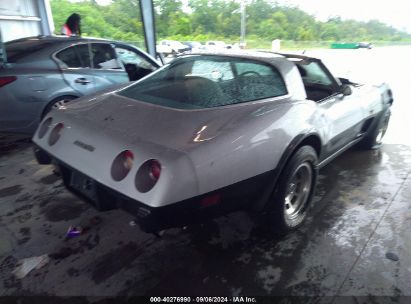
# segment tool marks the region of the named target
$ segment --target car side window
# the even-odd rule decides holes
[[[266,76],[268,75],[272,75],[272,70],[269,66],[265,66],[265,65],[247,62],[238,62],[240,63],[236,63],[236,67],[238,75],[250,75],[254,74],[255,75],[257,74]]]
[[[231,66],[229,62],[221,62],[209,60],[196,60],[192,66],[191,72],[188,76],[198,76],[202,77],[207,78],[215,82],[220,81],[229,80],[234,78],[234,75]]]
[[[125,66],[128,64],[132,64],[144,69],[148,69],[152,71],[153,71],[157,68],[140,54],[129,49],[124,48],[116,46],[115,49],[116,54],[123,64]]]
[[[238,81],[240,85],[239,93],[240,93],[242,99],[249,100],[254,100],[285,95],[288,93],[283,79],[278,71],[271,66],[259,63],[243,61],[244,62],[236,62],[235,65],[238,75]]]
[[[302,78],[307,95],[307,99],[309,99],[317,102],[321,102],[326,99],[330,96],[340,91],[338,85],[329,73],[327,73],[326,69],[320,62],[314,61],[308,61],[304,60],[302,61],[296,62],[296,65]]]
[[[333,82],[326,73],[320,66],[317,62],[310,62],[309,64],[299,65],[299,69],[302,74],[302,76],[304,83],[311,84],[318,84],[322,85],[329,86],[333,84]]]
[[[61,62],[62,68],[87,68],[91,67],[88,46],[87,44],[79,44],[81,45],[76,45],[65,49],[61,51],[56,54],[56,58]]]
[[[92,43],[91,46],[92,61],[94,69],[122,69],[122,65],[117,58],[114,48],[110,44],[102,43]]]

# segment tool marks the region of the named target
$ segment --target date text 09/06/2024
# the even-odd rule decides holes
[[[256,298],[252,297],[235,296],[231,297],[150,297],[150,303],[159,303],[163,302],[170,303],[256,303]]]

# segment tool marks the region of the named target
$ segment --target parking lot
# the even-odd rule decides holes
[[[33,156],[30,141],[27,137],[7,134],[0,134],[0,295],[115,296],[157,295],[204,296],[208,295],[245,296],[277,295],[310,296],[309,301],[316,302],[320,297],[327,303],[339,303],[341,296],[388,296],[393,302],[403,295],[411,296],[411,204],[411,137],[407,132],[411,128],[409,98],[410,46],[353,50],[319,50],[306,53],[322,58],[338,76],[350,75],[353,81],[359,79],[371,81],[384,80],[391,85],[394,95],[391,122],[381,150],[365,151],[352,148],[320,171],[319,183],[308,220],[301,229],[284,237],[273,236],[256,218],[240,212],[191,227],[167,230],[160,236],[145,233],[132,223],[132,216],[118,209],[100,213],[79,198],[67,191],[51,166],[39,166]],[[20,280],[12,273],[21,259],[49,254],[49,261]],[[78,225],[85,228],[81,235],[66,239],[67,228]]]

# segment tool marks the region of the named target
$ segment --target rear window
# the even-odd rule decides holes
[[[24,58],[32,54],[40,51],[47,48],[53,44],[47,41],[43,41],[36,39],[30,39],[28,40],[20,41],[16,41],[6,42],[5,45],[7,57],[7,61],[11,63],[15,63]]]
[[[145,102],[161,105],[174,108],[189,109],[210,108],[281,96],[287,94],[286,86],[280,74],[273,66],[257,61],[245,59],[217,56],[202,56],[195,55],[180,58],[135,84],[121,91],[119,95]]]

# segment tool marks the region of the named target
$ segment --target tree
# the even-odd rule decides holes
[[[352,20],[344,20],[337,15],[324,22],[318,21],[312,16],[295,6],[279,5],[276,1],[266,0],[250,0],[246,10],[247,15],[246,30],[247,35],[269,42],[274,39],[297,40],[317,40],[355,42],[359,41],[400,40],[411,40],[411,34],[396,29],[377,20],[363,22]],[[207,40],[216,39],[239,40],[240,28],[239,0],[188,0],[183,6],[183,0],[154,0],[157,37],[161,39],[169,37],[175,37],[182,40]],[[143,28],[140,13],[139,0],[113,0],[108,6],[100,6],[96,0],[86,0],[75,2],[67,0],[50,0],[57,34],[69,15],[75,12],[82,16],[82,29],[83,35],[133,41],[143,41]]]

